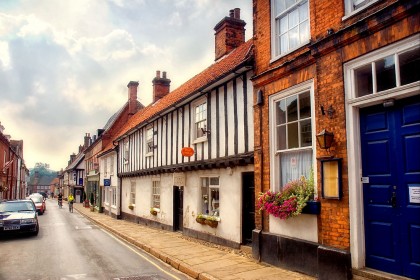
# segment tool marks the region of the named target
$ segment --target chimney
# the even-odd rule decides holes
[[[89,147],[91,139],[90,137],[90,133],[86,133],[84,139],[84,144],[83,148],[85,149]]]
[[[240,19],[240,11],[239,7],[229,11],[229,17],[226,17],[219,22],[214,28],[215,32],[215,59],[216,61],[236,48],[245,42],[245,28],[246,22]]]
[[[81,145],[79,145],[79,152],[80,154],[83,150],[83,146]]]
[[[73,161],[74,163],[75,157],[76,159],[76,154],[72,153],[74,154],[70,155],[70,159],[69,163],[70,165]]]
[[[156,77],[152,80],[153,88],[153,103],[157,101],[169,93],[170,89],[170,84],[171,80],[166,78],[166,72],[164,71],[163,70],[162,77],[160,77],[160,71],[156,71]]]
[[[128,112],[129,118],[137,112],[137,91],[139,83],[138,81],[130,81],[127,86],[128,88],[128,101],[129,107]]]

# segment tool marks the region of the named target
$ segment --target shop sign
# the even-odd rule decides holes
[[[185,157],[192,157],[190,156],[194,155],[194,149],[190,147],[183,147],[181,151],[181,154]]]
[[[173,186],[185,186],[185,174],[183,173],[173,173]]]

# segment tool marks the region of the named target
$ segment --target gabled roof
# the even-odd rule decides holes
[[[76,168],[80,163],[81,162],[82,162],[85,156],[85,154],[83,153],[79,153],[76,157],[74,161],[72,162],[66,167],[64,171],[69,171],[75,169],[76,169]]]
[[[243,44],[221,59],[217,61],[209,67],[189,80],[185,83],[156,102],[140,110],[130,118],[118,134],[115,139],[119,139],[123,136],[136,128],[140,124],[156,116],[160,113],[180,102],[190,97],[220,80],[235,70],[249,63],[252,58],[252,51],[253,43],[252,39]],[[107,146],[103,151],[106,151]]]

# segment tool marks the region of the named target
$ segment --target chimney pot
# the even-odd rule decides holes
[[[245,42],[245,27],[246,23],[240,19],[240,8],[236,8],[229,11],[229,17],[226,17],[219,22],[214,28],[215,32],[215,61],[226,55],[239,46]]]
[[[156,71],[156,77],[152,80],[153,88],[153,102],[157,101],[168,94],[170,90],[170,84],[171,80],[167,78],[166,71],[163,71],[163,77],[160,77],[160,71]]]
[[[129,108],[128,113],[129,117],[133,115],[137,112],[137,90],[139,83],[138,81],[130,81],[127,86],[128,88],[128,100]]]

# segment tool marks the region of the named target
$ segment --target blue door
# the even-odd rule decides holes
[[[394,106],[386,108],[381,105],[360,109],[360,121],[362,162],[365,232],[366,266],[375,269],[420,280],[420,155],[420,97],[417,96],[396,101]]]

